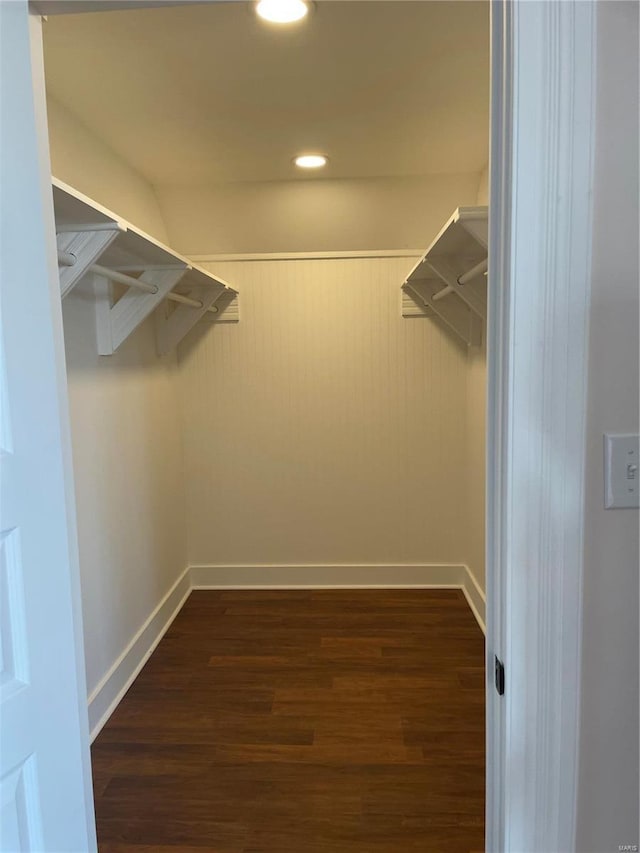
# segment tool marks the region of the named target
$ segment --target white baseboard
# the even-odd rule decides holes
[[[185,602],[192,589],[189,567],[182,574],[140,629],[117,660],[89,696],[88,705],[90,736],[93,741],[107,721],[131,685]]]
[[[486,636],[486,596],[469,567],[465,565],[465,577],[462,585],[462,589],[468,604],[474,615],[482,631]]]
[[[279,565],[262,564],[258,565],[227,565],[191,566],[191,580],[193,589],[268,589],[343,588],[348,589],[397,587],[395,588],[463,587],[466,575],[466,567],[461,564],[401,564],[397,565],[375,564],[325,564]]]
[[[185,570],[91,694],[88,701],[89,724],[92,742],[107,721],[175,618],[193,589],[336,589],[437,588],[461,589],[481,629],[485,633],[485,596],[468,567],[463,564],[430,564],[366,565],[362,564],[318,565],[262,565],[209,566],[192,566]]]
[[[191,581],[193,589],[270,589],[341,588],[345,589],[372,588],[461,588],[481,629],[485,634],[485,595],[468,567],[463,564],[427,564],[367,565],[363,564],[273,565],[191,566]]]

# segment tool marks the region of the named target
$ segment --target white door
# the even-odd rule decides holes
[[[81,638],[77,552],[60,301],[56,259],[45,107],[40,18],[29,16],[26,1],[2,0],[0,9],[0,269],[1,298],[0,453],[2,481],[0,515],[0,793],[1,797],[0,850],[4,853],[23,851],[91,851],[96,849],[91,789],[86,696]]]

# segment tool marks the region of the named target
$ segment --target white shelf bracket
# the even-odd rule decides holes
[[[161,304],[155,312],[156,328],[156,342],[158,354],[163,356],[174,349],[178,344],[216,301],[226,292],[223,285],[206,284],[193,286],[185,295],[201,303],[201,307],[179,304],[170,314],[168,303]]]
[[[461,284],[453,266],[446,257],[427,258],[426,264],[444,283],[449,289],[448,293],[454,293],[462,299],[476,315],[485,320],[487,316],[486,286],[484,278],[480,277],[483,287],[481,294],[474,288],[470,281],[465,284]]]
[[[488,249],[488,209],[485,207],[478,209],[482,212],[475,217],[467,215],[460,219],[460,223],[467,233],[471,235],[476,241],[486,249]]]
[[[236,323],[240,321],[240,314],[239,293],[232,290],[225,290],[216,301],[215,306],[217,310],[215,314],[207,314],[207,319],[212,323]]]
[[[188,269],[187,265],[182,269],[148,271],[139,276],[141,281],[156,288],[156,292],[148,293],[131,286],[118,301],[113,304],[111,283],[105,275],[94,274],[93,279],[94,291],[96,299],[96,325],[98,354],[103,355],[112,355],[133,332],[169,294]]]
[[[484,323],[487,316],[487,284],[485,276],[487,261],[488,210],[486,206],[457,208],[434,239],[424,255],[412,269],[403,286],[402,316],[417,316],[426,314],[426,310],[421,310],[420,306],[430,310],[432,314],[469,346],[481,345]],[[409,296],[404,293],[413,295],[413,307]]]
[[[407,281],[404,287],[412,291],[425,306],[429,308],[448,327],[469,346],[477,346],[481,344],[482,334],[482,323],[476,314],[464,303],[454,298],[450,299],[445,298],[434,301],[434,297],[441,289],[441,283],[436,279],[419,279]]]
[[[68,260],[75,259],[72,264],[59,264],[59,273],[61,296],[63,300],[86,273],[91,265],[95,263],[123,229],[117,223],[111,224],[107,227],[88,227],[77,230],[63,230],[56,234],[58,253],[70,256]]]
[[[401,289],[401,316],[405,318],[412,317],[429,317],[435,315],[430,306],[412,290],[410,285],[406,283]]]

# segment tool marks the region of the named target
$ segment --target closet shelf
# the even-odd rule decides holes
[[[84,277],[91,276],[96,300],[96,320],[98,353],[110,356],[150,314],[155,311],[157,348],[160,355],[170,352],[205,313],[214,322],[238,322],[238,292],[227,283],[133,226],[128,222],[61,181],[53,177],[53,195],[61,295],[63,299]],[[127,289],[118,299],[114,295],[114,283]]]
[[[424,255],[410,272],[403,286],[402,316],[437,316],[468,345],[477,345],[481,342],[482,322],[486,320],[487,308],[487,289],[486,284],[488,233],[488,208],[484,206],[472,207],[461,207],[456,210],[433,241]]]

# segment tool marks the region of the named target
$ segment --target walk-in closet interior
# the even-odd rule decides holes
[[[71,415],[86,664],[98,836],[103,851],[147,850],[234,853],[323,853],[484,849],[484,540],[489,82],[489,10],[487,2],[328,2],[279,1],[279,15],[302,12],[290,23],[269,22],[265,3],[220,2],[51,16],[43,27],[52,180]],[[314,169],[295,164],[299,155],[322,155]]]

